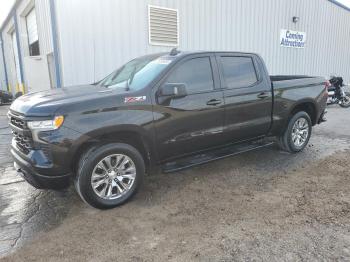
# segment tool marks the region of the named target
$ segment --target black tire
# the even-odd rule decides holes
[[[93,147],[86,151],[80,159],[76,177],[74,181],[75,187],[77,192],[86,203],[98,209],[106,209],[113,208],[122,204],[129,200],[137,191],[142,184],[145,172],[145,164],[142,156],[139,151],[130,145],[122,143],[112,143],[110,144],[102,145]],[[96,165],[103,159],[112,154],[122,154],[128,156],[133,162],[136,168],[136,175],[134,183],[126,193],[118,198],[114,199],[105,199],[98,196],[94,191],[91,184],[91,179],[92,173]]]
[[[282,150],[292,153],[296,153],[302,151],[307,145],[311,136],[312,128],[312,122],[309,115],[305,112],[304,111],[300,111],[295,114],[290,118],[287,126],[286,129],[280,137],[278,138],[279,144]],[[294,124],[300,119],[305,119],[308,125],[308,133],[307,137],[305,141],[301,146],[298,146],[293,142],[292,137],[293,128]]]
[[[345,104],[341,103],[339,105],[344,108],[349,108],[350,106],[350,92],[345,92],[346,97],[346,101],[347,101]]]
[[[0,105],[3,105],[4,103],[4,101],[3,97],[0,97]]]

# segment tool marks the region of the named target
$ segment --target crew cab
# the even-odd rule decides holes
[[[143,56],[132,60],[100,81],[93,84],[60,88],[24,95],[13,102],[8,113],[9,121],[13,134],[11,153],[14,159],[14,165],[19,174],[35,187],[45,189],[66,187],[72,182],[83,200],[92,206],[100,209],[111,208],[126,202],[139,188],[146,173],[152,173],[159,166],[165,172],[169,172],[270,145],[270,137],[275,137],[283,150],[293,153],[303,150],[308,143],[313,126],[323,121],[327,99],[326,80],[320,77],[300,76],[270,76],[261,57],[252,53],[228,52],[182,52],[174,49],[169,53],[161,53]]]

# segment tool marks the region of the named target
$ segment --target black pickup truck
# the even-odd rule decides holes
[[[232,52],[182,52],[173,49],[170,53],[153,54],[134,59],[95,84],[62,88],[24,95],[13,102],[8,115],[13,134],[11,151],[17,171],[35,188],[62,188],[74,181],[77,191],[83,200],[97,208],[111,208],[123,203],[133,195],[142,182],[145,173],[151,173],[161,167],[164,172],[173,171],[269,145],[267,137],[277,137],[277,141],[284,150],[294,153],[303,150],[308,143],[313,126],[323,121],[327,98],[326,82],[324,78],[304,76],[269,76],[263,60],[257,54]]]

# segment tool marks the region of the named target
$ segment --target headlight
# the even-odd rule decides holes
[[[54,130],[59,128],[63,124],[64,120],[64,116],[57,116],[52,120],[34,121],[29,121],[28,123],[28,127],[32,130]]]

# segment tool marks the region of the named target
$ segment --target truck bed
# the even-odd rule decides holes
[[[270,80],[274,82],[281,81],[289,80],[302,79],[309,78],[313,78],[313,77],[305,75],[270,75]]]
[[[271,74],[270,79],[274,88],[275,89],[292,87],[294,88],[303,87],[322,84],[326,82],[325,78],[321,77],[308,76],[304,75],[272,75]]]

